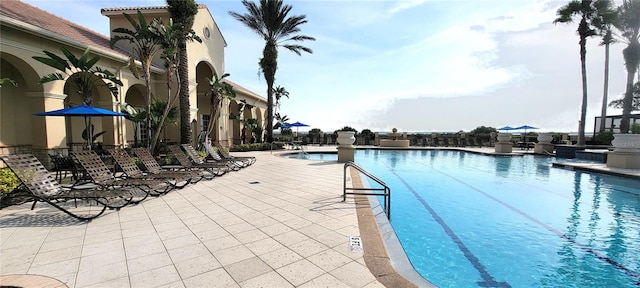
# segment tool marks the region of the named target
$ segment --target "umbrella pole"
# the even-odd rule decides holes
[[[85,128],[86,133],[87,137],[87,144],[88,150],[91,150],[90,139],[92,133],[90,133],[89,129],[90,121],[87,120],[87,116],[84,116]]]

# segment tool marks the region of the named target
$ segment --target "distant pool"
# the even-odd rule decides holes
[[[640,287],[640,181],[613,176],[554,168],[550,165],[556,158],[533,156],[511,157],[493,157],[457,151],[437,150],[356,150],[355,160],[364,168],[387,183],[392,189],[392,225],[410,261],[418,273],[439,287]],[[308,154],[307,159],[326,160],[337,159],[336,155]]]

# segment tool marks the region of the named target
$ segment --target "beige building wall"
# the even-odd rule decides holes
[[[45,75],[59,72],[33,59],[32,56],[46,56],[42,51],[47,50],[66,59],[59,49],[63,45],[75,55],[81,55],[88,44],[76,41],[0,14],[0,78],[9,78],[18,82],[18,88],[7,84],[0,89],[0,148],[22,146],[43,150],[56,150],[69,148],[73,145],[81,145],[84,141],[81,136],[85,126],[84,117],[44,117],[32,115],[35,113],[60,109],[82,103],[68,79],[42,84],[37,82]],[[211,109],[207,96],[209,79],[215,74],[220,75],[224,73],[224,50],[226,42],[206,6],[201,6],[193,27],[203,43],[188,43],[191,115],[194,141],[197,141],[203,115],[208,115]],[[96,66],[110,70],[123,82],[117,98],[113,97],[106,87],[95,87],[92,105],[114,111],[120,111],[120,105],[126,103],[136,107],[146,107],[145,90],[144,79],[136,79],[127,66],[130,57],[120,50],[116,51],[103,47],[91,47],[91,54],[102,57]],[[220,117],[215,120],[216,129],[211,138],[228,145],[240,138],[241,125],[229,119],[229,110],[235,101],[245,100],[255,107],[244,117],[254,117],[263,122],[267,104],[264,98],[233,83],[238,95],[236,100],[223,103]],[[92,117],[95,132],[108,131],[96,140],[106,145],[126,146],[134,141],[134,124],[122,117]],[[152,97],[166,100],[169,94],[162,62],[157,60],[152,68],[151,83]],[[111,28],[130,26],[120,11],[102,12],[109,17]],[[179,141],[179,125],[166,127],[161,139],[174,142]],[[164,9],[143,9],[146,18],[160,17],[168,20],[168,12]],[[177,84],[175,80],[171,94],[175,94]],[[121,41],[122,48],[126,48],[125,41]]]

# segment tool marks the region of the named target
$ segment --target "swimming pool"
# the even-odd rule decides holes
[[[411,263],[424,278],[441,287],[640,287],[640,183],[636,180],[550,167],[555,158],[530,156],[516,157],[495,157],[456,151],[436,150],[421,151],[357,150],[354,158],[361,166],[387,183],[392,189],[392,225]]]

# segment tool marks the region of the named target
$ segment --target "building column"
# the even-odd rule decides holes
[[[56,148],[67,147],[67,132],[65,118],[67,117],[57,116],[34,116],[35,119],[32,122],[32,143],[35,148]],[[25,96],[29,97],[32,105],[32,114],[35,113],[56,110],[64,108],[64,101],[68,95],[52,93],[44,92],[27,92]]]

